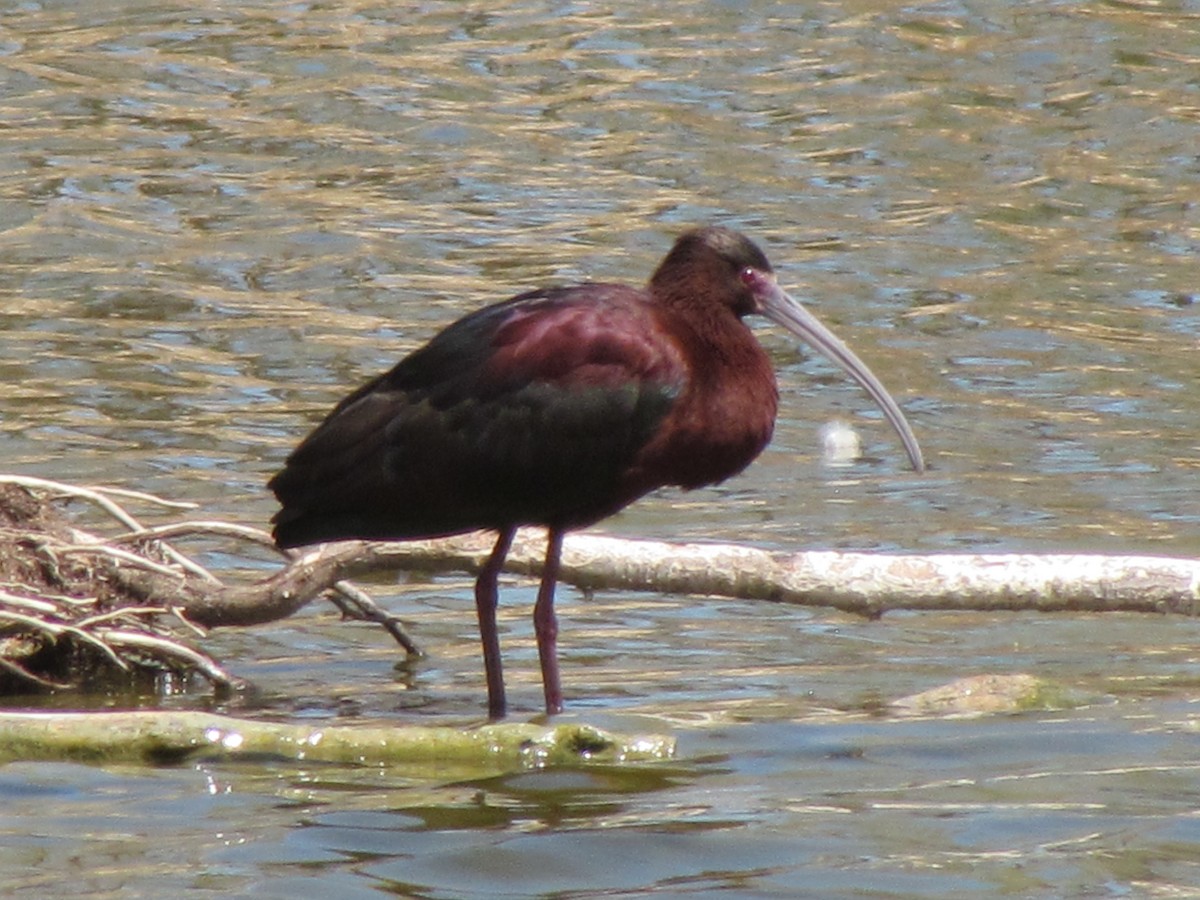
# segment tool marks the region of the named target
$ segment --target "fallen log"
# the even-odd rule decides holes
[[[130,491],[80,487],[18,476],[0,476],[0,691],[11,683],[48,691],[78,685],[106,667],[121,673],[145,669],[197,673],[225,689],[238,681],[194,644],[211,628],[253,626],[285,618],[320,596],[328,597],[347,615],[381,623],[410,654],[418,652],[396,618],[348,581],[365,573],[389,570],[475,572],[490,552],[492,536],[478,533],[434,541],[330,543],[298,552],[277,551],[265,530],[209,519],[145,526],[117,501],[149,503],[173,510],[189,506]],[[1072,612],[1132,612],[1195,615],[1200,601],[1200,561],[1166,557],[1075,554],[890,554],[829,551],[782,552],[741,545],[636,541],[593,534],[571,534],[565,541],[560,579],[586,591],[631,589],[668,594],[682,593],[829,607],[874,618],[898,609]],[[263,579],[227,583],[171,543],[184,540],[236,542],[243,552],[282,558],[283,565]],[[57,511],[52,500],[63,497],[90,502],[121,525],[120,533],[101,536],[82,529]],[[544,537],[537,528],[519,532],[505,566],[509,572],[534,576],[540,568]]]
[[[1108,556],[1089,554],[896,554],[829,551],[779,552],[741,545],[633,540],[584,533],[568,535],[564,544],[560,580],[585,590],[630,589],[671,594],[694,594],[829,607],[874,618],[892,610],[1071,611],[1196,614],[1200,598],[1200,560],[1153,556]],[[475,534],[435,541],[385,542],[344,542],[322,545],[296,557],[289,566],[262,582],[214,591],[198,605],[189,607],[189,614],[207,625],[240,624],[257,610],[297,609],[334,581],[380,570],[476,571],[490,551],[491,536]],[[507,571],[532,576],[539,572],[544,538],[537,529],[522,529],[505,565]]]

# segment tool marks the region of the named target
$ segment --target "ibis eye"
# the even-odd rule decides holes
[[[744,267],[739,274],[739,278],[742,283],[749,287],[753,287],[759,282],[760,278],[759,273],[752,267]]]

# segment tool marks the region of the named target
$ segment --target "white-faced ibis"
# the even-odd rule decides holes
[[[775,422],[778,394],[771,361],[742,318],[762,314],[820,350],[867,391],[898,433],[915,470],[924,468],[918,444],[900,409],[868,368],[831,332],[780,288],[765,254],[745,236],[723,227],[707,227],[681,235],[644,289],[601,283],[535,290],[464,316],[394,367],[347,396],[299,446],[269,485],[283,506],[273,519],[275,541],[284,548],[340,539],[418,539],[489,529],[499,537],[474,587],[492,718],[502,717],[506,706],[497,628],[498,577],[518,525],[546,526],[548,544],[533,616],[548,713],[562,710],[553,601],[564,532],[595,523],[662,485],[691,489],[720,482],[743,470],[769,442]]]

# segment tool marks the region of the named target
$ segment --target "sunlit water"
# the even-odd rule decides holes
[[[1193,3],[1013,4],[821,4],[351,3],[9,3],[0,12],[0,469],[79,482],[114,483],[198,501],[209,515],[261,525],[273,510],[262,483],[321,411],[462,312],[546,281],[644,279],[682,227],[717,220],[758,237],[781,276],[878,371],[913,419],[932,470],[917,477],[866,398],[825,363],[763,329],[781,373],[782,411],[775,443],[748,472],[717,490],[651,497],[603,527],[618,534],[749,541],[771,547],[1196,554],[1200,543],[1197,257],[1200,246],[1200,8]],[[0,891],[7,896],[176,896],[185,891],[262,897],[699,895],[760,896],[1195,896],[1200,880],[1200,747],[1193,701],[1200,630],[1191,620],[1125,616],[893,615],[868,623],[823,610],[636,594],[561,594],[567,718],[678,735],[681,758],[668,765],[428,784],[393,773],[255,765],[146,770],[21,763],[0,768]],[[374,590],[407,620],[431,656],[401,674],[385,635],[315,608],[280,626],[212,637],[209,647],[260,690],[248,703],[303,717],[353,715],[462,724],[479,718],[483,693],[466,577]],[[1061,680],[1097,700],[1069,714],[903,722],[867,713],[885,700],[966,674],[1019,671]],[[512,582],[505,594],[506,660],[518,716],[536,716],[539,699],[527,584]],[[842,467],[822,462],[819,429],[836,418],[859,430],[866,456]]]

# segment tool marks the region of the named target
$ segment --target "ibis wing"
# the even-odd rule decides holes
[[[620,475],[656,430],[682,390],[685,368],[678,348],[657,326],[659,313],[638,291],[618,286],[590,285],[568,289],[534,292],[482,310],[455,323],[391,370],[348,396],[298,448],[270,484],[284,506],[276,518],[276,537],[284,547],[339,538],[395,538],[431,536],[516,524],[581,525],[600,519],[635,499],[622,493]]]

